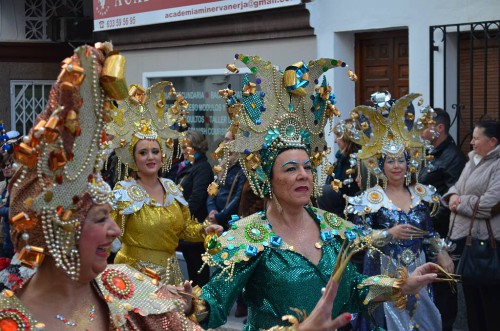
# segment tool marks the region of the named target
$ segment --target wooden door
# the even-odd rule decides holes
[[[375,92],[389,91],[393,98],[398,98],[409,93],[408,41],[408,30],[402,30],[362,33],[356,33],[355,38],[356,73],[359,79],[356,85],[356,105],[372,105],[370,98],[371,94]]]

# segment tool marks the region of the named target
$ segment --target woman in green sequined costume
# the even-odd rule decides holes
[[[249,307],[248,321],[243,330],[258,330],[282,324],[281,317],[291,313],[290,307],[298,308],[310,314],[321,296],[321,289],[325,287],[333,271],[342,242],[342,237],[356,236],[356,230],[352,224],[329,213],[306,205],[312,190],[312,171],[309,158],[304,150],[290,149],[279,154],[273,167],[271,186],[273,190],[273,198],[266,212],[257,213],[232,224],[232,229],[221,237],[222,250],[208,259],[220,267],[209,283],[203,289],[202,297],[208,304],[210,312],[206,326],[214,328],[225,323],[226,317],[241,290]],[[366,277],[357,273],[354,266],[349,264],[346,269],[340,283],[332,311],[332,318],[344,312],[358,312],[366,310],[367,304],[389,297],[392,293],[393,280],[385,278],[377,285],[372,287]]]
[[[299,62],[287,67],[283,73],[270,63],[257,56],[237,54],[236,58],[244,63],[257,76],[253,83],[247,75],[243,79],[243,95],[241,103],[235,97],[235,91],[228,89],[218,91],[226,100],[228,113],[232,121],[230,129],[235,135],[235,140],[220,146],[213,154],[221,158],[227,151],[238,154],[240,163],[255,195],[271,198],[267,209],[239,220],[234,216],[230,229],[220,237],[210,236],[206,241],[209,251],[202,256],[207,265],[217,268],[215,274],[202,291],[202,298],[206,303],[210,313],[204,325],[213,328],[225,323],[227,316],[241,290],[249,309],[245,331],[251,331],[289,324],[282,321],[282,316],[292,314],[290,306],[310,314],[321,296],[321,289],[326,286],[332,274],[338,282],[343,272],[331,315],[336,316],[343,312],[359,312],[384,299],[404,299],[404,293],[412,292],[437,275],[433,274],[407,278],[408,282],[379,276],[367,278],[357,273],[346,257],[338,258],[344,239],[352,243],[367,242],[358,237],[358,229],[351,223],[332,214],[308,205],[311,197],[319,194],[318,181],[316,170],[320,164],[326,170],[330,166],[326,158],[329,152],[324,139],[324,127],[336,112],[334,96],[324,78],[319,87],[308,83],[315,81],[328,69],[346,66],[342,61],[333,59],[319,59],[307,63]],[[429,265],[422,270],[422,274],[428,274],[435,266]],[[337,261],[346,263],[333,273]],[[225,169],[218,169],[218,173],[224,181]]]

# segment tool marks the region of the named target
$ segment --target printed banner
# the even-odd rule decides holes
[[[98,31],[118,29],[130,27],[195,19],[206,17],[240,13],[243,12],[253,11],[300,4],[303,0],[93,0],[94,16],[94,31]]]

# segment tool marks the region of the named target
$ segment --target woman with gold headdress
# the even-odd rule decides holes
[[[183,315],[191,309],[191,298],[181,296],[179,291],[190,291],[189,283],[179,289],[172,287],[158,287],[158,280],[124,265],[107,266],[106,260],[112,241],[120,235],[120,229],[111,218],[112,191],[98,173],[103,162],[103,143],[106,137],[104,129],[105,122],[110,119],[110,103],[112,99],[123,98],[124,80],[124,58],[113,50],[109,43],[98,43],[95,47],[83,46],[76,49],[74,55],[62,61],[62,70],[50,94],[47,108],[37,119],[34,127],[20,145],[14,156],[21,166],[12,179],[11,192],[12,203],[10,209],[13,242],[19,252],[19,258],[26,267],[37,268],[37,272],[15,289],[4,290],[0,295],[0,330],[161,330],[202,330]]]
[[[412,102],[420,96],[416,94],[410,94],[396,101],[391,99],[389,93],[375,93],[372,97],[376,107],[360,106],[351,111],[351,117],[357,125],[345,127],[345,134],[353,141],[361,145],[362,149],[352,156],[352,163],[361,165],[361,160],[368,171],[368,175],[378,178],[378,185],[370,187],[359,196],[349,197],[346,212],[358,218],[357,222],[374,240],[375,249],[366,253],[363,273],[369,275],[381,274],[386,275],[395,274],[398,268],[404,267],[411,271],[422,265],[428,260],[436,261],[448,273],[452,273],[454,268],[445,244],[433,227],[431,216],[439,206],[439,197],[434,187],[416,183],[421,164],[429,161],[425,157],[429,144],[420,139],[420,134],[433,119],[433,111],[428,106],[422,109],[423,116],[419,119],[415,118],[415,106]],[[418,295],[410,295],[408,301],[403,310],[398,309],[390,302],[385,303],[375,314],[375,324],[391,330],[441,330],[441,317],[426,289],[422,289]],[[370,330],[373,326],[373,322],[365,321],[360,323],[359,330]]]
[[[206,231],[222,232],[222,227],[218,225],[202,224],[191,218],[187,202],[184,198],[181,190],[170,179],[160,178],[159,172],[163,167],[168,169],[171,163],[175,137],[179,139],[180,133],[187,129],[186,118],[188,103],[182,96],[176,94],[171,82],[160,82],[145,90],[138,85],[131,85],[128,98],[120,102],[113,117],[114,121],[109,124],[109,133],[114,136],[111,146],[115,151],[119,162],[134,171],[132,176],[120,181],[115,185],[114,192],[117,203],[114,208],[113,217],[122,230],[121,247],[115,259],[115,263],[124,263],[139,269],[154,273],[166,284],[179,284],[183,279],[177,259],[175,251],[180,239],[195,242],[202,242]],[[174,103],[165,114],[166,99],[164,89],[170,87],[170,96],[175,99]]]
[[[352,254],[371,245],[370,238],[360,237],[358,228],[351,223],[308,204],[312,196],[318,194],[317,166],[328,167],[325,161],[328,150],[324,137],[324,126],[336,111],[330,97],[331,88],[324,81],[319,87],[309,86],[309,81],[314,81],[329,69],[344,65],[340,60],[320,59],[307,63],[301,62],[288,66],[283,74],[269,62],[256,57],[239,54],[236,58],[246,64],[257,77],[253,82],[246,75],[243,80],[243,103],[236,101],[233,90],[220,90],[220,94],[225,97],[232,122],[230,130],[235,132],[236,140],[223,144],[218,150],[220,158],[225,151],[239,154],[239,161],[255,194],[271,199],[265,210],[241,219],[233,217],[229,230],[220,236],[207,236],[207,252],[203,257],[208,265],[217,268],[211,280],[202,290],[202,297],[209,312],[205,325],[212,328],[224,324],[231,307],[241,291],[248,306],[248,320],[243,330],[254,331],[278,325],[277,330],[325,330],[331,318],[340,315],[349,320],[352,313],[375,307],[381,300],[393,299],[403,305],[407,294],[417,292],[436,277],[434,264],[425,265],[410,277],[402,270],[400,280],[381,276],[368,278],[357,273],[349,261]],[[311,313],[330,277],[339,289],[328,313],[319,318],[317,312]],[[310,314],[310,318],[299,324],[300,318]],[[217,186],[214,182],[208,189],[214,191]],[[223,181],[226,168],[219,172]],[[290,320],[295,326],[287,328]],[[299,318],[291,315],[295,311]]]

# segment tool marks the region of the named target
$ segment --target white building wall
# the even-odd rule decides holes
[[[354,65],[354,33],[389,30],[408,28],[409,54],[409,88],[411,92],[418,92],[423,94],[425,100],[429,101],[429,50],[430,46],[429,33],[429,27],[435,25],[456,24],[496,20],[500,20],[500,0],[419,0],[415,1],[401,0],[385,0],[381,1],[365,0],[314,0],[307,5],[311,15],[311,24],[315,29],[318,53],[316,57],[336,57]],[[344,118],[355,105],[355,86],[346,79],[343,72],[335,71],[328,73],[330,79],[333,75],[334,91],[338,95],[338,106]],[[454,116],[451,104],[443,106],[443,100],[439,93],[435,93],[433,106],[446,108]],[[435,53],[435,71],[438,73],[443,64],[442,46]],[[443,78],[441,74],[435,82],[442,85]],[[453,69],[453,64],[448,61],[448,70]],[[448,100],[452,100],[453,96],[449,90]],[[333,146],[333,141],[330,136],[329,143]],[[452,51],[448,44],[448,51]]]
[[[126,51],[121,52],[127,59],[127,83],[143,83],[143,73],[174,71],[184,71],[203,70],[224,69],[226,64],[234,62],[234,54],[239,53],[250,55],[257,55],[283,68],[291,64],[301,60],[307,61],[316,58],[317,51],[316,47],[317,43],[314,37],[303,37],[250,42],[200,45],[185,47],[179,47]],[[243,63],[237,62],[239,69],[244,67]]]

